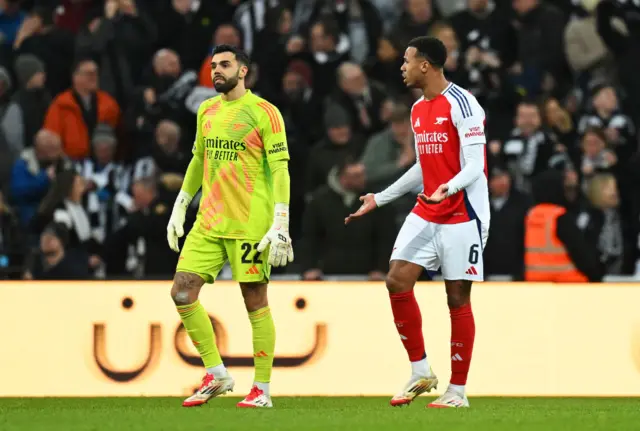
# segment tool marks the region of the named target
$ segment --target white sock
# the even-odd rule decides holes
[[[411,361],[412,376],[416,376],[423,377],[430,375],[430,367],[426,357],[423,359],[418,361],[412,362]]]
[[[465,385],[461,385],[449,384],[448,390],[449,392],[453,392],[461,396],[462,397],[464,397],[465,393]]]
[[[269,383],[255,382],[254,381],[254,385],[258,387],[258,389],[262,390],[266,396],[270,396],[269,389]]]
[[[213,374],[214,378],[217,379],[225,378],[229,375],[224,364],[221,364],[214,367],[208,368],[206,370],[208,374]]]

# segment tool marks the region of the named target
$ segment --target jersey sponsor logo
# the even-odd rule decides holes
[[[228,161],[238,161],[238,151],[246,151],[247,147],[245,143],[241,141],[237,141],[229,139],[221,139],[217,137],[213,138],[205,138],[204,140],[207,158],[215,160]]]
[[[445,123],[449,119],[446,117],[436,117],[435,125],[441,125]]]
[[[287,148],[284,142],[280,142],[278,143],[273,145],[271,149],[268,150],[268,154],[271,155],[286,151],[288,149]]]
[[[442,154],[443,152],[443,145],[440,143],[428,143],[426,144],[419,144],[418,147],[418,151],[419,155]]]
[[[449,141],[448,133],[430,132],[423,132],[419,133],[416,133],[416,139],[417,143],[445,143]]]
[[[416,122],[414,124],[414,128],[420,127],[420,118],[417,118]]]
[[[465,138],[479,137],[483,137],[486,135],[481,127],[471,127],[467,133],[464,134]]]

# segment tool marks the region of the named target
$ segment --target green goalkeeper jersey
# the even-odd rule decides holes
[[[219,96],[204,101],[199,108],[197,116],[197,130],[193,151],[194,158],[203,158],[202,193],[195,228],[211,237],[239,239],[260,239],[269,230],[273,218],[275,195],[272,168],[279,162],[289,161],[289,156],[284,124],[281,114],[275,106],[247,90],[246,94],[234,101],[225,101]],[[285,197],[288,203],[288,189]]]

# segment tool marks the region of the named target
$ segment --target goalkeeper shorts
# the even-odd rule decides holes
[[[200,231],[195,226],[187,236],[178,261],[176,272],[194,273],[202,277],[206,283],[213,283],[227,261],[229,261],[232,272],[233,280],[245,283],[258,282],[268,282],[271,269],[267,261],[267,257],[256,251],[260,240],[227,239],[229,238],[210,237]]]

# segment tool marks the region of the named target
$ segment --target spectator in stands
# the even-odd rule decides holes
[[[468,78],[464,63],[460,60],[459,42],[453,27],[448,24],[441,22],[436,22],[431,27],[429,33],[432,37],[436,37],[442,41],[447,51],[447,58],[443,68],[445,75],[448,80],[464,87],[468,87]]]
[[[15,55],[31,54],[39,58],[44,63],[47,74],[46,87],[53,97],[67,89],[71,84],[71,78],[74,55],[74,34],[64,28],[66,13],[72,11],[78,7],[82,8],[85,4],[70,4],[69,0],[65,0],[63,15],[58,16],[60,27],[54,23],[54,11],[52,7],[35,7],[23,22],[17,38],[13,46]]]
[[[486,276],[501,275],[508,275],[514,280],[524,280],[524,236],[525,218],[532,203],[529,195],[523,193],[512,187],[511,177],[505,166],[495,166],[490,171],[489,181],[491,216],[489,240],[484,251],[485,271]]]
[[[640,80],[638,80],[637,72],[640,68],[640,27],[637,18],[640,7],[634,2],[623,2],[616,0],[603,0],[598,3],[596,10],[596,21],[598,33],[609,50],[613,53],[616,63],[619,81],[629,100],[628,107],[629,113],[635,121],[640,121]],[[620,20],[624,25],[620,26]]]
[[[554,136],[555,141],[567,148],[571,157],[575,159],[576,149],[578,149],[577,142],[578,137],[572,117],[567,110],[562,107],[556,98],[550,97],[544,101],[541,109],[544,116],[544,123],[546,127]]]
[[[307,148],[324,136],[324,129],[322,121],[322,102],[315,91],[313,84],[313,73],[308,63],[298,59],[291,62],[282,78],[282,93],[276,98],[280,110],[285,120],[287,133],[293,135],[301,145]],[[296,151],[290,147],[290,151]]]
[[[67,252],[77,259],[88,262],[91,268],[95,269],[102,263],[97,255],[101,246],[98,234],[92,225],[87,212],[83,205],[83,200],[86,190],[86,183],[80,174],[71,169],[58,174],[49,191],[42,201],[32,224],[33,230],[40,233],[50,222],[61,223],[66,227],[69,233],[69,239],[66,246]]]
[[[406,86],[403,81],[402,75],[399,71],[404,61],[403,57],[405,48],[402,41],[395,35],[390,33],[379,40],[376,58],[371,60],[365,67],[368,75],[371,79],[384,84],[388,93],[393,96],[398,96],[407,92]]]
[[[91,148],[90,139],[97,124],[102,123],[108,124],[115,129],[119,125],[121,112],[118,104],[113,97],[98,87],[98,78],[99,72],[97,64],[93,60],[81,59],[76,64],[73,70],[72,88],[65,91],[56,97],[49,108],[45,120],[44,127],[56,133],[61,137],[65,153],[72,159],[81,160],[89,156]]]
[[[383,24],[379,12],[369,0],[355,0],[340,2],[341,1],[325,0],[316,2],[314,10],[309,19],[312,22],[322,16],[331,16],[338,24],[340,33],[349,39],[350,43],[350,59],[356,63],[362,65],[367,61],[375,57],[377,48],[377,42],[381,36],[383,31]]]
[[[412,38],[427,35],[431,25],[439,18],[439,14],[432,3],[432,0],[407,0],[405,4],[405,8],[403,13],[391,33],[399,35],[405,46]]]
[[[359,157],[364,148],[365,141],[361,136],[354,134],[351,128],[351,121],[346,110],[338,105],[329,105],[325,113],[324,120],[325,126],[327,131],[324,139],[314,145],[309,154],[307,170],[306,187],[307,193],[311,193],[319,187],[327,184],[327,177],[331,169],[347,156]]]
[[[171,211],[168,203],[163,201],[159,196],[156,180],[152,177],[137,179],[132,188],[136,211],[130,215],[126,225],[109,237],[103,249],[103,259],[108,263],[118,259],[118,254],[123,254],[129,245],[133,250],[128,266],[134,273],[134,278],[167,276],[171,275],[178,261],[178,255],[166,247],[166,226],[169,220]]]
[[[77,164],[77,170],[85,181],[85,192],[83,203],[90,221],[94,238],[100,243],[109,235],[122,225],[128,213],[133,210],[124,179],[126,172],[123,165],[115,160],[118,141],[114,131],[108,124],[98,124],[94,131],[92,139],[92,156]]]
[[[9,180],[10,174],[13,164],[20,153],[9,142],[0,124],[0,153],[3,157],[0,157],[0,189],[5,188]],[[8,70],[0,65],[0,120],[8,108],[8,101],[10,97],[11,81]]]
[[[319,97],[324,97],[329,94],[335,88],[336,82],[336,72],[340,64],[348,60],[348,55],[350,47],[350,42],[345,36],[341,36],[339,27],[337,22],[330,18],[320,18],[318,21],[314,22],[309,31],[309,46],[310,54],[309,62],[312,66],[315,90]]]
[[[635,133],[635,127],[630,117],[624,114],[620,109],[616,92],[612,86],[608,85],[596,85],[592,91],[592,97],[591,106],[587,113],[582,116],[579,122],[578,131],[581,135],[585,133],[588,127],[603,129],[608,142],[620,160],[627,161],[638,148],[638,140]]]
[[[562,166],[568,161],[563,150],[542,127],[542,118],[538,105],[529,101],[524,101],[518,105],[515,121],[516,128],[512,131],[511,136],[504,145],[503,152],[517,187],[525,191],[530,190],[530,178],[553,167]]]
[[[303,238],[301,248],[298,254],[302,268],[303,280],[320,280],[326,275],[347,274],[367,274],[370,280],[383,280],[388,269],[389,251],[393,245],[396,232],[393,225],[388,223],[395,218],[392,206],[383,206],[370,215],[362,219],[363,224],[353,225],[346,229],[342,228],[345,216],[355,211],[361,204],[358,199],[365,186],[365,174],[363,165],[349,159],[332,170],[327,184],[314,192],[303,216]]]
[[[351,126],[352,130],[367,137],[382,130],[386,125],[382,118],[383,112],[383,106],[388,97],[386,92],[380,84],[369,81],[361,67],[355,63],[345,62],[337,68],[338,80],[338,87],[330,98],[333,103],[340,105],[347,111],[352,122]]]
[[[456,13],[451,19],[451,23],[460,42],[460,56],[464,58],[468,49],[475,47],[482,51],[491,51],[494,55],[499,56],[504,49],[507,27],[506,25],[507,21],[505,15],[496,7],[495,2],[488,0],[467,0],[468,7]]]
[[[266,94],[272,95],[276,95],[281,89],[282,78],[288,66],[289,56],[286,51],[286,47],[291,31],[292,26],[291,11],[282,5],[279,5],[268,10],[265,16],[265,27],[259,34],[256,46],[252,56],[252,62],[257,64],[257,68],[260,72],[259,86],[260,90]]]
[[[146,66],[146,60],[152,52],[157,30],[154,23],[148,19],[145,12],[138,9],[135,0],[106,0],[104,4],[104,12],[93,18],[81,29],[76,38],[76,56],[81,57],[89,57],[95,59],[98,63],[100,71],[100,88],[115,98],[121,106],[125,105],[133,93],[136,83],[136,77],[140,77]]]
[[[215,28],[214,23],[218,22],[227,7],[224,1],[206,1],[172,0],[160,2],[153,1],[158,9],[155,15],[157,21],[158,35],[157,48],[165,48],[174,51],[179,57],[185,70],[196,70],[200,67],[203,58],[207,55]]]
[[[84,280],[93,278],[90,274],[88,265],[86,260],[69,253],[66,250],[69,234],[65,225],[58,223],[51,223],[44,230],[40,237],[40,248],[39,252],[35,257],[33,264],[30,270],[25,273],[24,279],[45,280]]]
[[[27,246],[18,218],[11,208],[7,204],[1,191],[0,192],[0,279],[19,279],[21,276],[23,264]]]
[[[586,181],[598,172],[608,171],[610,172],[616,169],[618,163],[618,159],[614,151],[608,148],[607,143],[607,139],[603,130],[589,126],[586,130],[582,138],[581,143],[582,152],[578,167],[579,166],[584,185],[586,186]]]
[[[511,70],[522,91],[529,97],[538,97],[542,92],[557,91],[566,91],[567,80],[571,78],[567,73],[566,61],[564,57],[564,31],[565,19],[560,10],[551,4],[538,0],[513,0],[513,6],[518,19],[512,23],[512,34],[507,37],[515,43],[513,56],[516,61]]]
[[[172,173],[184,176],[186,169],[189,164],[191,158],[191,154],[183,150],[180,145],[181,139],[181,130],[178,124],[170,120],[161,120],[156,127],[154,143],[152,150],[152,156],[158,169],[164,173]]]
[[[24,149],[33,145],[35,135],[41,128],[51,100],[51,95],[45,87],[46,77],[43,63],[36,57],[30,54],[26,54],[18,57],[15,63],[15,72],[17,77],[19,88],[13,95],[10,103],[1,121],[0,126],[10,148],[12,154],[20,154]]]
[[[363,153],[361,161],[364,164],[368,190],[381,191],[394,182],[412,166],[416,163],[415,144],[411,126],[410,111],[405,105],[396,104],[390,119],[390,125],[383,131],[370,138]],[[404,198],[396,199],[391,205],[395,208],[399,226],[416,202],[416,194],[409,194]]]
[[[142,117],[144,123],[152,127],[161,119],[170,119],[178,123],[188,136],[195,134],[195,128],[197,108],[199,104],[188,104],[190,94],[198,85],[197,74],[192,70],[183,70],[180,58],[176,52],[168,49],[161,49],[154,54],[153,61],[153,73],[149,85],[144,86],[142,94],[136,97],[136,118]]]
[[[1,43],[7,46],[11,46],[16,39],[23,21],[25,20],[26,14],[21,8],[21,0],[4,0],[1,5],[0,16],[0,33],[2,37]]]
[[[67,167],[59,135],[44,129],[38,132],[34,139],[34,146],[23,151],[20,157],[15,163],[12,170],[10,188],[10,200],[15,206],[22,226],[27,226],[36,212],[41,200],[47,193],[51,183],[56,177],[58,171]]]
[[[582,4],[589,15],[570,20],[565,28],[565,52],[567,60],[574,73],[578,78],[580,84],[584,88],[592,81],[600,81],[611,82],[616,76],[615,66],[613,56],[598,32],[595,9],[599,1],[583,0]]]
[[[601,281],[605,274],[603,265],[600,263],[597,249],[583,235],[577,225],[575,214],[566,211],[566,200],[563,194],[563,185],[564,179],[561,171],[549,170],[537,175],[533,182],[533,197],[536,205],[528,212],[525,222],[525,281],[572,282]]]
[[[616,179],[612,174],[597,174],[588,182],[587,195],[593,208],[589,215],[593,218],[589,223],[594,231],[597,239],[597,246],[600,256],[600,261],[604,266],[607,275],[633,274],[635,267],[635,262],[630,258],[633,254],[634,242],[628,225],[620,212],[620,199]]]

